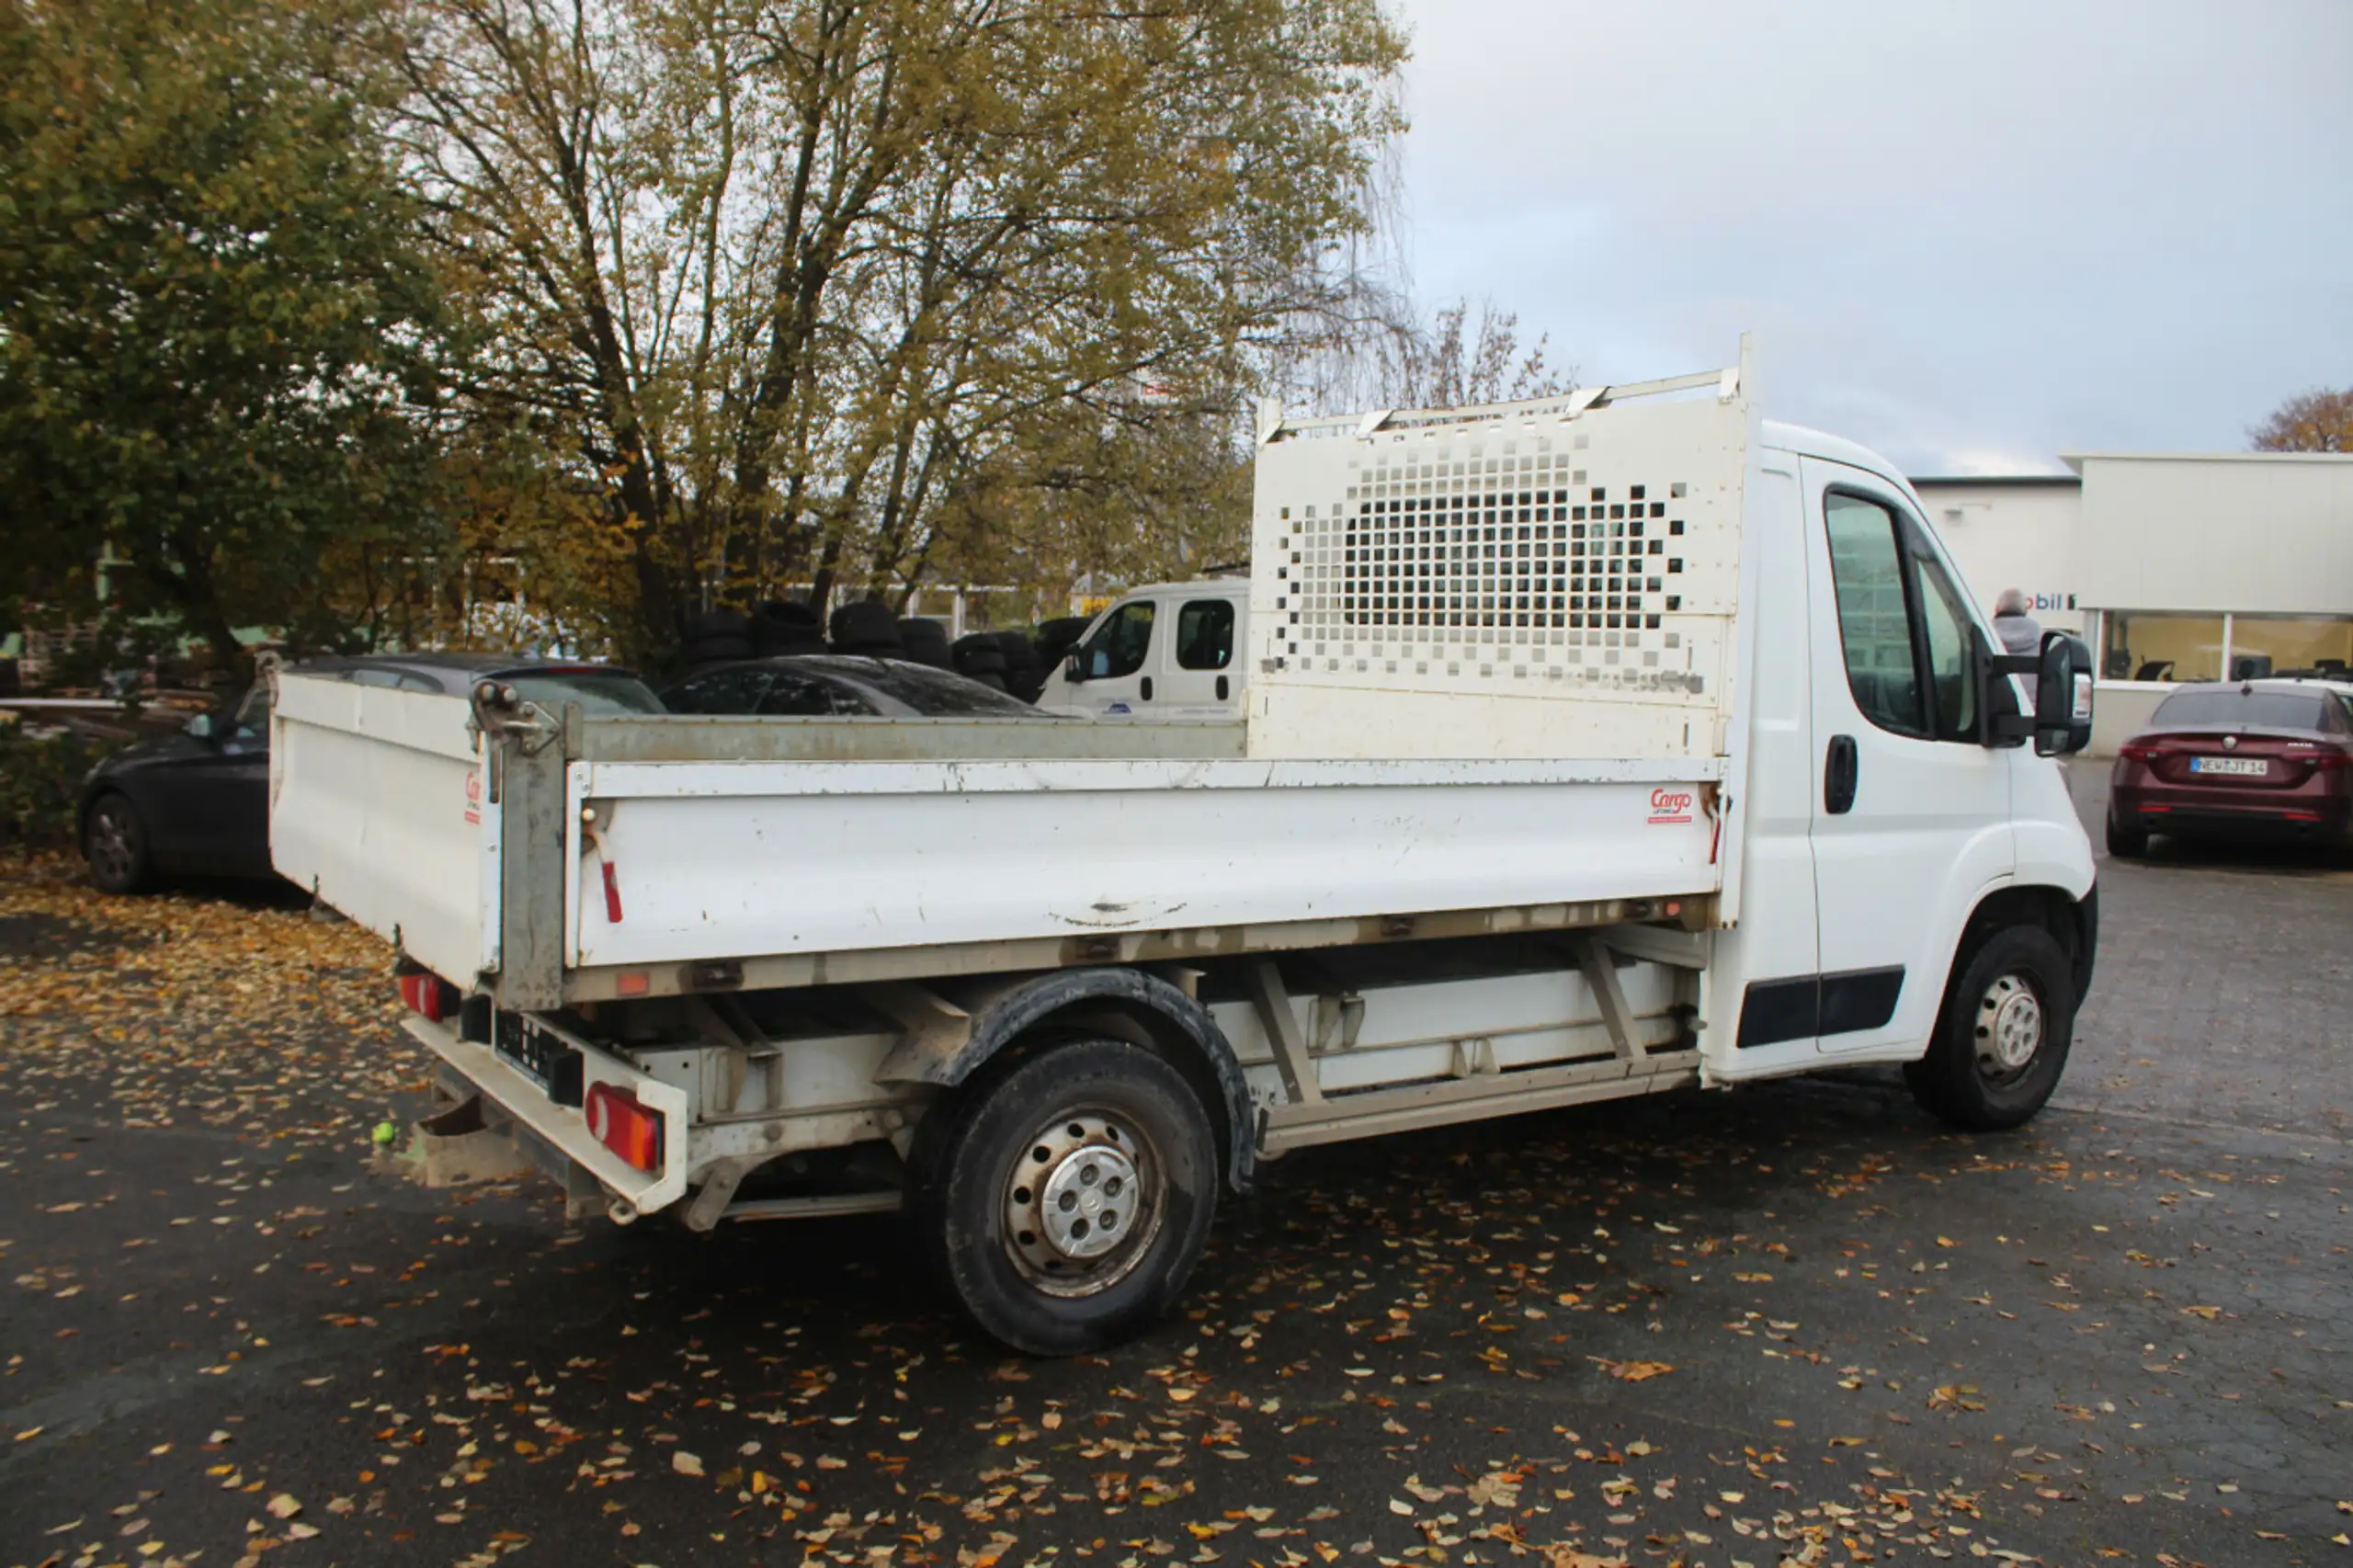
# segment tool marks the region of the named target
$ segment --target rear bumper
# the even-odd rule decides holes
[[[2288,798],[2259,803],[2218,803],[2206,800],[2175,801],[2159,796],[2118,797],[2110,810],[2117,821],[2152,833],[2190,836],[2282,842],[2335,842],[2353,835],[2353,813],[2343,798]]]
[[[665,1116],[663,1167],[647,1173],[626,1163],[591,1134],[581,1110],[554,1104],[538,1084],[510,1066],[485,1045],[461,1038],[454,1027],[411,1015],[403,1027],[490,1102],[601,1183],[616,1199],[609,1210],[613,1219],[624,1222],[676,1202],[687,1190],[689,1152],[688,1096],[684,1090],[649,1076],[581,1041],[567,1040],[583,1051],[584,1085],[607,1081],[631,1090],[642,1103]]]

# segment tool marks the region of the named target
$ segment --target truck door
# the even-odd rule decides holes
[[[1239,677],[1233,654],[1238,642],[1239,613],[1234,597],[1203,594],[1172,598],[1173,634],[1165,639],[1154,701],[1154,710],[1174,716],[1210,717],[1236,711]]]
[[[1150,597],[1141,597],[1117,605],[1079,647],[1077,654],[1084,679],[1072,693],[1072,705],[1098,715],[1125,716],[1154,711],[1157,695],[1155,643],[1165,641],[1156,629],[1158,605]]]
[[[1970,648],[1971,602],[1928,530],[1897,487],[1864,471],[1810,458],[1803,460],[1810,559],[1817,587],[1811,597],[1815,772],[1812,829],[1821,971],[1812,1032],[1826,1053],[1924,1040],[1932,1028],[1961,926],[1984,893],[2013,874],[2009,753],[1976,744],[1978,694]]]

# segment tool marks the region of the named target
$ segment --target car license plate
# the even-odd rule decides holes
[[[2198,774],[2261,777],[2268,775],[2268,763],[2263,759],[2208,756],[2196,756],[2191,759],[2191,771]]]
[[[493,1053],[539,1085],[556,1105],[576,1107],[582,1103],[583,1067],[578,1051],[538,1027],[523,1015],[499,1011],[494,1015]]]

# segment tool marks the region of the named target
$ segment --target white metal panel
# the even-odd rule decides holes
[[[274,866],[285,876],[446,978],[464,983],[494,960],[497,900],[497,813],[484,802],[468,704],[459,698],[357,685],[287,673],[280,676],[271,722],[270,841]]]
[[[1654,792],[1690,793],[1719,772],[1716,763],[1234,762],[1099,761],[961,764],[574,764],[572,801],[611,807],[607,840],[624,916],[610,922],[597,872],[576,875],[567,939],[576,967],[1105,934],[1712,892],[1719,884],[1705,813],[1659,812]]]
[[[1736,397],[1586,408],[1575,398],[1365,422],[1312,421],[1261,447],[1257,457],[1250,649],[1253,756],[1722,756],[1736,657],[1743,479],[1753,422],[1748,405]]]
[[[2242,454],[2167,457],[2088,454],[2067,458],[2083,473],[2084,601],[2098,609],[2342,615],[2353,605],[2353,454]]]

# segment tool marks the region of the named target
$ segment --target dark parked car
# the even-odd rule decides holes
[[[2302,680],[2185,685],[2164,699],[2146,726],[2120,747],[2112,775],[2106,842],[2115,857],[2136,857],[2145,852],[2151,835],[2299,840],[2336,846],[2353,846],[2353,688]]]
[[[710,715],[1038,718],[1038,710],[1006,693],[959,674],[904,660],[843,654],[811,654],[747,661],[703,670],[668,688],[663,696],[676,712]]]
[[[111,893],[141,891],[159,874],[180,872],[264,878],[273,875],[267,835],[268,688],[256,685],[232,711],[194,717],[182,733],[138,744],[102,761],[84,784],[79,811],[81,841],[96,883]],[[320,659],[299,666],[305,675],[334,675],[352,683],[462,696],[480,679],[494,678],[514,686],[528,699],[552,707],[576,702],[592,714],[665,712],[652,690],[628,672],[597,665],[517,660],[512,654],[419,653]]]

